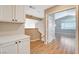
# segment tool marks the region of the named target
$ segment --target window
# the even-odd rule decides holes
[[[63,29],[69,29],[73,30],[76,29],[76,22],[75,13],[75,9],[68,9],[70,10],[66,10],[61,12],[55,13],[55,17],[57,28],[58,26],[57,30],[59,30],[60,29],[60,30]],[[58,29],[58,28],[59,28],[59,29]]]
[[[25,27],[23,28],[35,28],[35,26],[38,21],[36,20],[30,19],[26,19],[25,23]]]
[[[61,29],[76,29],[76,23],[74,22],[70,22],[72,23],[61,23]]]

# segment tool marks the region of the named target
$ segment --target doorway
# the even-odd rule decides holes
[[[66,54],[67,53],[71,53],[71,54],[75,53],[75,48],[76,44],[75,46],[76,42],[76,11],[75,13],[76,9],[75,8],[71,8],[73,9],[70,9],[58,12],[54,13],[48,15],[48,32],[47,37],[48,35],[47,40],[48,38],[47,42],[49,43],[55,41],[57,41],[59,43],[59,47],[58,50],[64,50]]]

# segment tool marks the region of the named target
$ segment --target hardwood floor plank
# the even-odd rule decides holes
[[[66,52],[65,51],[61,49],[60,51],[60,47],[58,42],[56,42],[56,41],[47,45],[45,45],[42,41],[38,40],[39,41],[31,42],[31,47],[30,45],[31,49],[31,54],[66,54]]]

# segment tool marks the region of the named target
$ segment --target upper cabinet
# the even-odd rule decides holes
[[[0,6],[0,21],[5,22],[11,22],[13,17],[13,6],[1,5]]]
[[[15,8],[15,20],[18,22],[24,22],[24,6],[22,5],[16,5]]]
[[[7,22],[20,23],[24,23],[24,6],[22,5],[0,5],[0,22]]]

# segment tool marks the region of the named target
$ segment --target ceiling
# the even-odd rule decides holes
[[[42,18],[44,17],[44,10],[53,6],[55,5],[26,5],[25,8],[25,14],[31,15]]]

